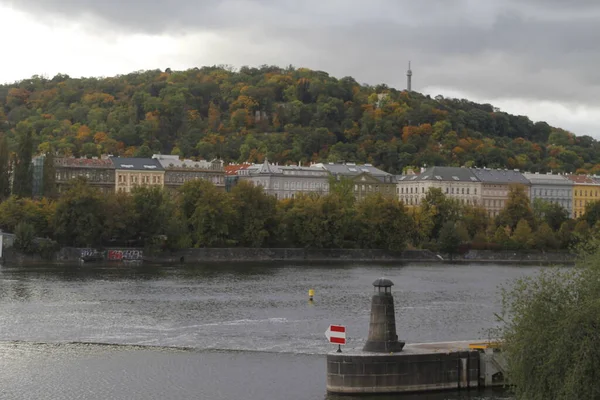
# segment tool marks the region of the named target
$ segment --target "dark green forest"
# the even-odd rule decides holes
[[[351,77],[335,78],[324,72],[300,68],[271,66],[232,68],[213,66],[180,71],[141,71],[113,77],[77,79],[58,74],[51,79],[37,76],[10,84],[0,85],[0,132],[4,133],[11,153],[16,151],[19,136],[31,135],[36,153],[54,152],[59,155],[88,156],[107,154],[130,156],[147,156],[157,152],[209,159],[219,157],[228,162],[261,162],[266,155],[272,162],[289,163],[325,161],[368,162],[392,173],[401,173],[406,166],[440,165],[515,168],[532,171],[595,173],[600,171],[600,144],[590,136],[578,136],[543,122],[534,122],[526,117],[507,114],[488,104],[477,104],[467,100],[425,96],[415,92],[400,91],[384,85],[371,86],[359,83]]]

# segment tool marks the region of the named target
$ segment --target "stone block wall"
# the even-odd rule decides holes
[[[399,393],[474,388],[479,387],[479,355],[477,351],[463,351],[459,352],[418,354],[405,353],[390,355],[355,355],[331,354],[327,356],[327,392],[342,394],[361,393]]]

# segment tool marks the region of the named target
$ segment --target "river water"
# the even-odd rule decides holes
[[[494,314],[499,308],[498,286],[520,276],[534,274],[537,267],[477,265],[454,265],[272,264],[220,264],[169,266],[96,265],[15,267],[0,267],[0,399],[95,399],[322,400],[327,398],[325,388],[325,354],[335,349],[323,335],[330,323],[347,325],[349,348],[361,348],[367,335],[373,281],[382,275],[393,280],[398,334],[407,343],[485,339],[485,330],[495,324]],[[444,394],[389,397],[415,400],[510,399],[504,393]],[[315,289],[315,302],[308,302],[307,289]]]

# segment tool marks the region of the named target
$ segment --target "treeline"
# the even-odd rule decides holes
[[[212,183],[202,180],[187,182],[176,193],[157,187],[138,187],[130,194],[121,193],[102,195],[82,178],[72,181],[69,189],[56,200],[11,197],[0,204],[0,228],[16,234],[16,247],[25,252],[41,252],[61,246],[90,247],[126,246],[144,247],[150,251],[161,251],[192,247],[289,247],[316,248],[362,248],[401,251],[407,248],[426,248],[450,254],[455,254],[470,249],[568,249],[600,228],[600,202],[589,204],[586,216],[578,220],[569,219],[567,211],[557,205],[537,201],[532,208],[521,186],[512,187],[506,207],[495,220],[490,219],[484,209],[462,204],[445,196],[439,189],[431,188],[420,207],[408,209],[397,199],[373,195],[361,201],[354,200],[352,181],[332,181],[331,193],[324,195],[300,195],[293,199],[277,200],[252,184],[242,181],[229,192],[220,191]]]
[[[0,132],[6,135],[11,153],[16,151],[21,137],[30,135],[35,153],[55,152],[60,155],[93,156],[108,154],[143,157],[158,153],[241,162],[260,162],[266,157],[276,163],[323,161],[369,162],[391,173],[399,173],[407,166],[439,165],[514,168],[536,172],[557,172],[600,173],[600,144],[590,136],[577,136],[542,122],[533,122],[526,117],[507,114],[488,104],[478,104],[462,99],[433,98],[414,92],[401,91],[382,85],[360,85],[353,77],[333,78],[325,72],[291,67],[263,66],[259,68],[243,67],[237,71],[222,67],[206,67],[180,71],[142,71],[114,77],[77,79],[59,74],[50,79],[37,76],[0,87]]]

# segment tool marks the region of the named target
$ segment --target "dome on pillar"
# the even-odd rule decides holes
[[[373,282],[373,286],[378,287],[390,287],[394,285],[392,281],[390,279],[384,278],[383,277],[378,279]]]

